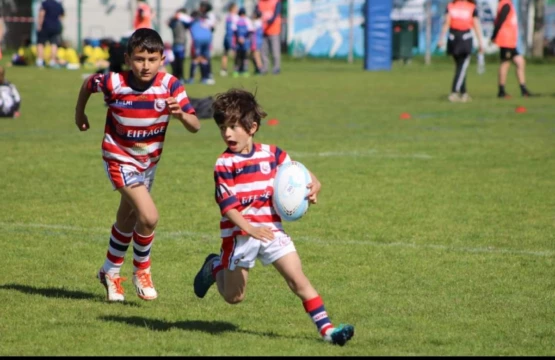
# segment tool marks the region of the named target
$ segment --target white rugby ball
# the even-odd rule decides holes
[[[301,163],[296,161],[291,161],[278,166],[274,182],[273,206],[278,215],[285,221],[294,221],[300,219],[307,211],[310,203],[306,197],[309,192],[307,185],[312,181],[309,173],[305,166]]]

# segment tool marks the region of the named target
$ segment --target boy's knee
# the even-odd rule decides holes
[[[244,293],[240,293],[238,294],[226,294],[224,297],[225,301],[229,304],[234,305],[234,304],[238,304],[244,300],[245,295]]]
[[[156,228],[159,218],[158,214],[159,213],[156,212],[148,214],[143,214],[139,217],[138,221],[145,227],[153,230]]]

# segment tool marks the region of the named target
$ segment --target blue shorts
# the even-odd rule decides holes
[[[235,50],[235,45],[233,39],[234,38],[228,37],[230,38],[226,37],[225,36],[223,44],[224,50],[226,53],[231,50]]]
[[[172,46],[172,50],[176,59],[184,59],[185,57],[185,45],[179,44],[175,44]]]
[[[194,40],[193,38],[192,48],[191,46],[192,52],[192,57],[194,58],[200,56],[205,57],[203,58],[209,59],[210,55],[211,41],[201,40]]]

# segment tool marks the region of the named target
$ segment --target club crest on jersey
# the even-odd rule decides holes
[[[156,99],[154,102],[154,109],[159,112],[161,112],[165,110],[166,104],[164,99]]]
[[[260,161],[259,167],[260,165],[260,170],[262,174],[269,174],[271,172],[271,168],[269,162],[265,161],[261,162]]]

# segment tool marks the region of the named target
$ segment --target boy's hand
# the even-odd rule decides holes
[[[76,112],[75,117],[75,123],[79,130],[82,131],[87,131],[90,127],[87,115],[84,113]]]
[[[317,203],[317,196],[321,188],[321,184],[316,178],[312,177],[312,182],[307,185],[307,186],[310,190],[307,196],[308,199],[310,203],[315,204]]]
[[[263,242],[268,242],[274,239],[274,234],[272,230],[268,227],[263,226],[259,227],[257,227],[251,226],[251,229],[249,229],[249,235],[254,238]]]
[[[171,115],[172,115],[177,118],[181,118],[181,115],[183,112],[179,104],[174,97],[170,97],[166,99],[166,103]]]

